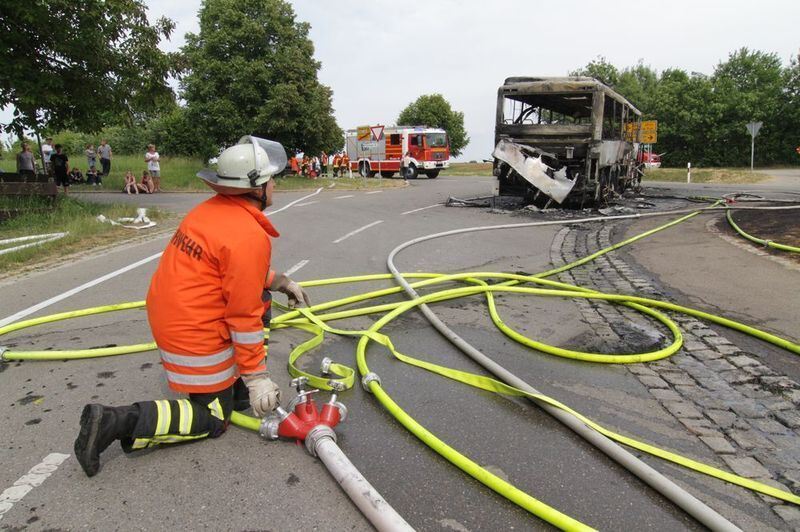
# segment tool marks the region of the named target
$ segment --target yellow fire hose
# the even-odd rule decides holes
[[[795,504],[800,505],[800,497],[792,493],[730,473],[644,442],[612,432],[556,400],[541,394],[530,394],[491,378],[440,366],[402,354],[395,349],[389,337],[379,332],[389,322],[423,304],[437,303],[475,295],[486,297],[491,319],[504,334],[528,347],[556,356],[601,363],[636,363],[662,359],[678,352],[683,342],[680,329],[662,310],[686,314],[740,331],[799,355],[800,344],[734,320],[656,299],[605,293],[554,281],[544,278],[589,262],[602,255],[689,219],[698,211],[599,251],[567,265],[534,275],[487,272],[451,274],[422,273],[404,274],[403,278],[416,280],[411,286],[415,289],[455,283],[466,285],[440,290],[415,299],[336,311],[340,307],[373,300],[403,292],[402,287],[385,288],[318,304],[310,308],[288,311],[272,319],[272,330],[293,327],[309,333],[313,336],[293,349],[289,357],[288,371],[293,377],[307,376],[310,385],[322,389],[331,389],[331,380],[339,381],[348,388],[354,385],[355,371],[346,365],[330,364],[331,378],[313,375],[298,369],[296,362],[300,357],[322,344],[326,333],[359,337],[355,356],[361,375],[370,374],[365,354],[370,341],[380,344],[400,361],[480,389],[512,396],[527,396],[568,412],[599,433],[622,444],[704,474]],[[629,306],[662,323],[674,337],[669,346],[651,352],[629,355],[581,352],[544,344],[520,334],[502,321],[494,302],[494,292],[512,293],[551,297],[595,299]],[[591,530],[591,528],[547,505],[486,470],[435,436],[397,405],[376,379],[366,385],[380,402],[398,421],[427,445],[467,473],[508,499],[555,526],[567,530]],[[155,342],[123,346],[82,350],[34,351],[0,350],[2,360],[57,360],[101,357],[156,350]],[[37,325],[108,312],[144,308],[145,302],[139,301],[66,312],[15,323],[0,328],[0,336]],[[301,282],[302,287],[310,287],[387,280],[393,279],[391,274],[366,275]],[[329,322],[374,314],[384,314],[366,330],[348,330],[330,327]],[[232,423],[256,431],[260,420],[234,412]],[[518,286],[524,283],[541,287]]]
[[[726,216],[727,220],[733,229],[743,237],[755,243],[766,246],[771,248],[789,252],[800,253],[800,247],[797,247],[779,243],[769,240],[762,239],[749,234],[742,229],[733,219],[731,210],[726,210]]]

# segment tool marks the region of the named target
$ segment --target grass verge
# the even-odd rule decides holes
[[[492,176],[492,163],[451,163],[450,167],[442,171],[442,175],[453,176]]]
[[[691,177],[692,183],[744,184],[761,182],[771,179],[769,175],[761,173],[752,172],[748,169],[742,168],[693,168],[691,172]],[[652,181],[687,182],[687,168],[658,168],[646,170],[643,181]]]
[[[314,190],[320,187],[328,188],[332,185],[335,190],[354,190],[369,189],[392,188],[404,186],[404,180],[397,178],[363,178],[354,174],[353,178],[343,177],[345,178],[331,179],[325,178],[311,179],[300,176],[285,176],[275,178],[275,190],[281,191],[286,190]]]
[[[115,204],[99,204],[61,196],[55,204],[51,205],[46,199],[37,197],[23,198],[8,198],[0,197],[0,213],[7,213],[13,210],[13,216],[0,222],[0,240],[13,237],[60,232],[70,232],[64,238],[13,252],[0,255],[0,275],[16,273],[33,263],[87,250],[104,245],[129,240],[142,235],[140,231],[128,229],[97,221],[97,215],[102,214],[111,219],[136,215],[134,206]],[[156,209],[148,209],[148,216],[155,221],[162,222],[168,218],[166,214]],[[12,247],[16,244],[0,245],[0,249]]]

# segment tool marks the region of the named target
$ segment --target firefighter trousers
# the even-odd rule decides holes
[[[220,392],[201,394],[190,394],[188,398],[137,402],[138,416],[135,426],[131,432],[120,437],[124,452],[129,452],[152,447],[162,444],[183,443],[206,438],[216,438],[223,434],[227,428],[234,405],[234,395],[238,399],[247,396],[247,388],[239,378],[234,385]]]

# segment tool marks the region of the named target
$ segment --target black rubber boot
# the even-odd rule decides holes
[[[76,457],[87,476],[91,477],[97,474],[100,469],[99,455],[114,441],[125,437],[132,433],[137,421],[139,410],[136,405],[121,407],[108,407],[98,404],[88,404],[83,409],[80,421],[80,432],[74,443],[74,451]]]
[[[238,411],[244,411],[250,409],[249,391],[240,376],[235,382],[233,386],[233,410]]]

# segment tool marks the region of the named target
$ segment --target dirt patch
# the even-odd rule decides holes
[[[736,211],[732,213],[733,219],[744,232],[758,238],[796,247],[800,247],[800,214],[796,211],[789,210],[785,211]],[[778,250],[762,246],[751,242],[751,244],[771,253],[788,258],[800,263],[800,254]],[[725,221],[726,232],[735,235],[739,238],[743,238]]]

